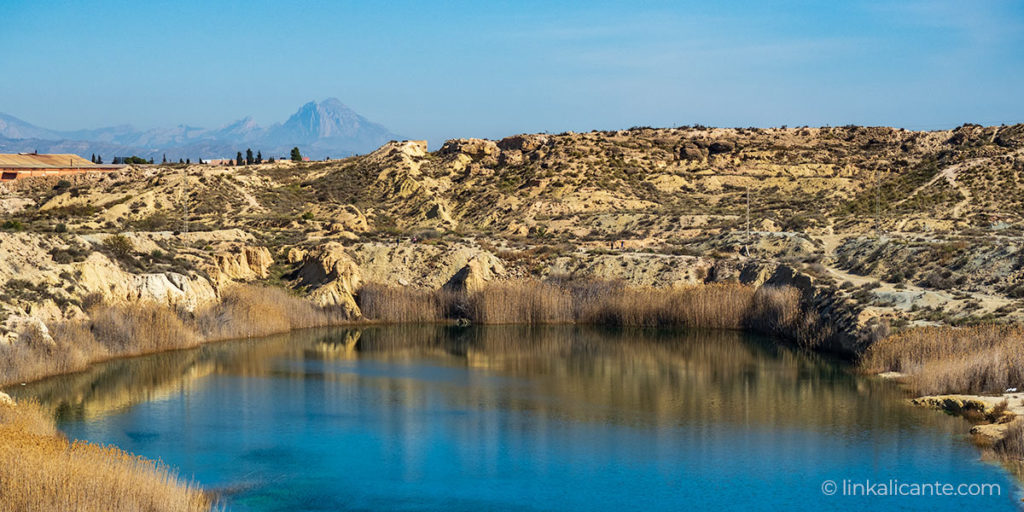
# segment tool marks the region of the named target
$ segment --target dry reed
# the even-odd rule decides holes
[[[943,327],[928,327],[913,329],[890,337],[876,343],[867,350],[861,362],[864,371],[874,373],[893,371],[907,374],[916,391],[924,394],[1001,392],[1005,389],[1024,385],[1024,329],[1018,326],[986,325],[965,328]]]
[[[37,403],[25,402],[14,406],[0,404],[0,512],[23,512],[65,510],[108,512],[145,510],[150,511],[203,511],[211,509],[211,498],[193,485],[182,481],[165,465],[131,455],[114,447],[105,447],[83,442],[69,442],[55,430],[52,418]]]
[[[475,322],[485,324],[541,324],[568,323],[573,321],[573,302],[570,293],[562,287],[536,280],[525,280],[521,281],[509,281],[493,284],[482,290],[469,295],[467,311],[471,319]]]
[[[193,314],[157,304],[112,305],[98,304],[88,310],[89,320],[57,322],[49,326],[49,335],[36,326],[28,328],[16,343],[0,345],[0,386],[81,370],[90,364],[111,358],[193,347],[205,342],[236,338],[263,336],[299,328],[323,326],[341,323],[349,319],[340,311],[322,308],[277,288],[247,285],[241,285],[224,290],[219,302]]]
[[[339,310],[321,308],[280,288],[248,285],[231,287],[222,293],[221,301],[197,314],[193,322],[193,329],[197,331],[204,341],[212,341],[239,338],[264,336],[300,328],[325,326],[343,322],[348,318]]]
[[[719,284],[674,288],[632,287],[617,283],[525,280],[496,282],[474,293],[367,284],[358,291],[358,301],[365,320],[393,323],[425,323],[464,318],[480,324],[550,324],[569,323],[633,327],[670,327],[748,329],[805,343],[822,332],[812,317],[802,311],[799,292],[791,288],[754,287],[737,284]],[[279,288],[245,285],[224,290],[219,302],[193,314],[154,304],[116,305],[96,305],[89,309],[90,321],[61,322],[50,326],[49,336],[35,328],[27,330],[17,344],[0,345],[0,386],[84,369],[88,364],[115,357],[192,347],[205,342],[235,338],[263,336],[299,328],[339,324],[350,319],[341,311],[318,307]]]
[[[366,320],[394,323],[416,323],[435,322],[443,320],[446,315],[441,292],[407,287],[393,287],[374,283],[370,283],[361,287],[358,293],[359,306],[363,316]]]
[[[993,447],[994,451],[1001,456],[1010,459],[1020,461],[1024,460],[1024,419],[1018,419],[1009,424],[1005,436],[997,441]]]
[[[680,288],[634,287],[611,281],[575,282],[527,279],[495,282],[476,292],[460,294],[449,290],[430,290],[372,284],[364,285],[357,295],[365,319],[395,323],[433,322],[464,318],[480,324],[522,324],[526,325],[570,323],[630,327],[678,327],[752,330],[806,343],[820,339],[822,330],[813,316],[804,314],[799,291],[789,287],[754,287],[733,283],[689,286]]]

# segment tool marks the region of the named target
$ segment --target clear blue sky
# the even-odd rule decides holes
[[[741,126],[871,124],[923,129],[952,127],[967,121],[988,124],[1024,122],[1024,2],[1017,0],[801,1],[587,2],[514,1],[509,2],[118,0],[3,0],[0,6],[0,110],[46,128],[73,129],[129,123],[143,128],[181,124],[215,127],[250,114],[262,125],[284,119],[305,101],[335,96],[366,116],[407,137],[438,140],[459,136],[498,137],[512,133],[694,124]]]

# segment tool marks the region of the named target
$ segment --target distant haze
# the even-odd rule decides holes
[[[0,152],[76,153],[85,157],[101,155],[109,162],[115,156],[140,156],[160,161],[165,157],[171,160],[210,158],[229,158],[248,149],[262,153],[265,158],[288,156],[292,147],[299,147],[303,154],[312,158],[339,157],[368,152],[399,136],[351,110],[334,97],[320,102],[308,102],[285,121],[263,129],[248,116],[218,129],[207,129],[184,125],[146,130],[137,130],[129,126],[61,131],[42,128],[12,116],[0,113]]]
[[[965,122],[999,125],[1024,121],[1024,3],[1016,0],[880,0],[759,2],[750,0],[727,2],[649,0],[642,2],[453,1],[329,2],[321,0],[261,2],[187,0],[139,2],[121,0],[45,1],[4,0],[0,36],[0,111],[51,129],[65,131],[130,124],[143,131],[181,125],[221,128],[247,115],[264,128],[282,120],[310,99],[337,97],[355,111],[405,137],[429,140],[433,148],[449,137],[497,137],[516,133],[700,124],[719,126],[886,125],[918,129],[950,128]]]

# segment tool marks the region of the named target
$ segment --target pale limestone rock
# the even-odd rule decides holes
[[[332,231],[347,231],[355,233],[366,232],[369,228],[366,217],[358,208],[353,205],[345,205],[338,211],[331,216],[332,227]],[[334,226],[338,226],[337,230]]]
[[[12,407],[16,405],[13,399],[7,394],[3,392],[0,392],[0,406],[7,406]]]
[[[73,265],[79,273],[78,284],[85,291],[84,295],[97,294],[106,302],[117,304],[137,302],[151,302],[179,307],[189,311],[194,311],[199,307],[216,301],[217,296],[210,282],[200,276],[187,276],[175,273],[133,274],[125,272],[101,253],[93,253],[84,261]]]
[[[490,254],[480,248],[461,244],[448,246],[428,244],[402,244],[372,242],[356,245],[351,248],[352,257],[359,265],[363,282],[383,284],[390,286],[410,286],[435,289],[441,287],[456,273],[468,264],[471,259],[480,254]]]
[[[974,436],[976,440],[986,445],[990,445],[994,444],[1006,436],[1008,428],[1008,424],[980,424],[974,426],[970,429],[970,433]]]
[[[214,257],[214,265],[210,272],[218,286],[222,286],[232,281],[250,281],[267,278],[273,261],[270,251],[264,247],[232,244],[216,253]]]
[[[465,170],[473,161],[472,157],[466,154],[458,153],[452,159],[449,164],[453,172],[460,172]]]
[[[508,151],[503,151],[499,157],[498,161],[500,165],[511,166],[516,166],[521,165],[524,161],[524,157],[522,151],[516,150],[506,150]]]
[[[489,282],[506,275],[506,270],[500,259],[489,253],[479,253],[471,258],[466,265],[453,275],[444,286],[449,289],[457,291],[470,293],[482,290]]]
[[[55,302],[51,299],[44,299],[43,301],[31,304],[27,309],[27,311],[32,317],[45,323],[63,319],[63,314]]]
[[[34,348],[47,348],[54,347],[56,344],[46,324],[42,319],[31,316],[20,316],[14,318],[9,321],[8,325],[12,326],[12,332],[16,334],[16,338],[12,341],[22,344],[26,344]]]
[[[436,219],[454,228],[457,223],[453,220],[448,206],[446,202],[438,198],[427,211],[426,216],[427,219]]]
[[[307,251],[297,247],[292,247],[294,248],[290,248],[287,254],[287,259],[288,263],[292,264],[300,262],[306,257]]]
[[[496,143],[490,140],[473,138],[467,139],[455,139],[447,141],[438,152],[443,155],[452,155],[460,153],[468,155],[476,159],[487,157],[497,157],[501,151]]]
[[[395,143],[401,153],[410,157],[417,158],[424,157],[428,151],[428,144],[426,140],[408,140]]]
[[[513,150],[525,152],[535,151],[548,142],[548,137],[544,135],[537,135],[526,134],[507,137],[498,142],[497,146],[501,149],[506,151]]]
[[[336,306],[341,308],[350,316],[357,317],[360,313],[354,297],[362,281],[359,267],[345,251],[344,246],[336,242],[328,242],[307,253],[298,272],[298,280],[301,285],[314,287],[308,297],[319,305],[326,307]]]

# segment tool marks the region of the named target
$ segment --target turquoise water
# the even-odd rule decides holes
[[[761,510],[956,510],[966,507],[1015,511],[1021,497],[1013,480],[999,466],[981,461],[978,451],[964,440],[968,426],[960,420],[905,405],[898,390],[886,383],[858,378],[831,362],[773,347],[762,340],[732,332],[654,333],[555,328],[488,327],[484,328],[398,327],[312,331],[112,362],[81,374],[48,380],[15,390],[18,395],[35,395],[58,411],[61,429],[73,438],[112,444],[171,465],[219,495],[227,509],[242,511],[301,510]],[[821,489],[824,481],[889,481],[999,484],[1000,496],[950,497],[826,496]]]

